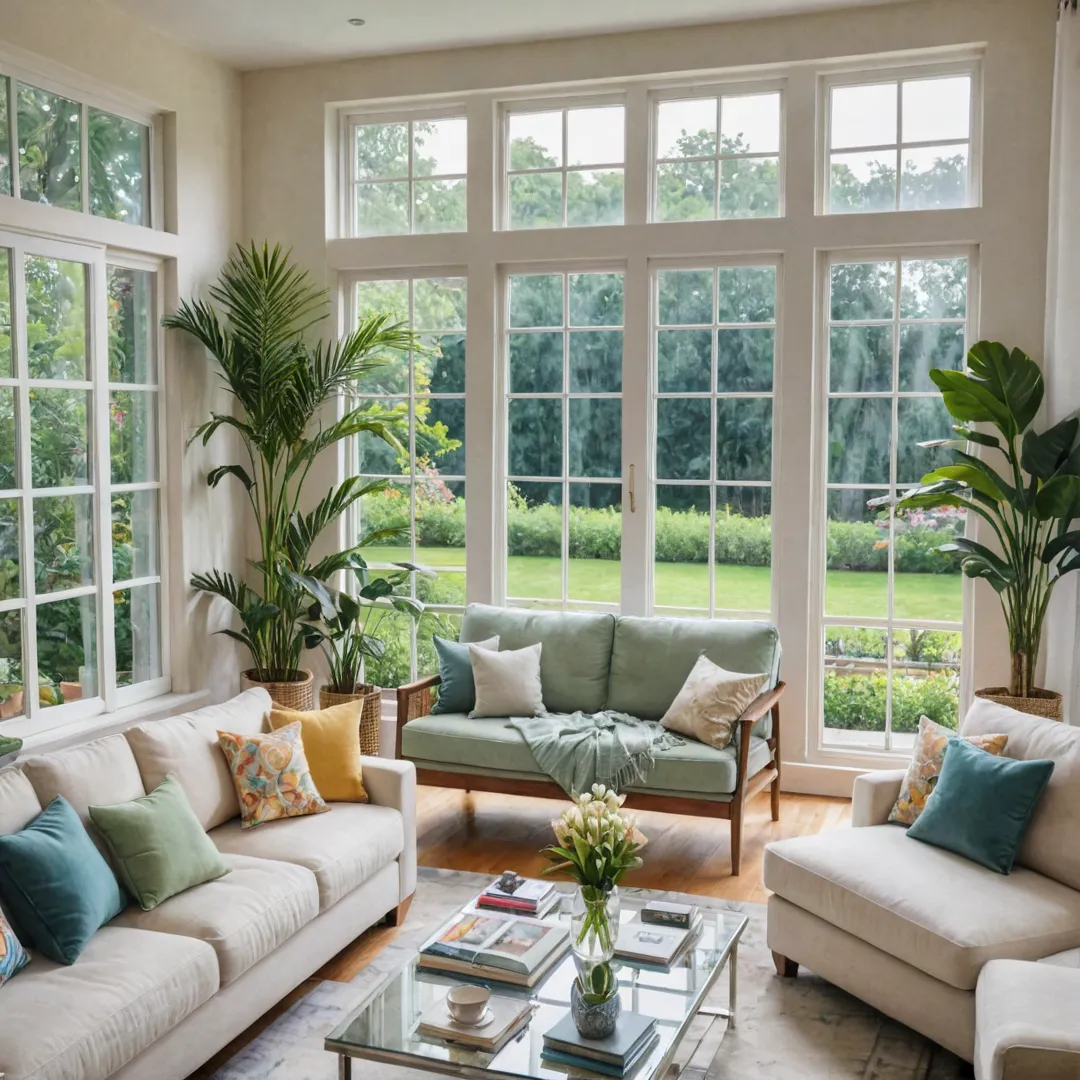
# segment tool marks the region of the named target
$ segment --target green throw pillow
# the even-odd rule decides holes
[[[919,817],[908,830],[907,836],[956,853],[999,873],[1009,874],[1033,811],[1053,772],[1053,760],[1021,761],[991,754],[962,738],[951,737],[948,743],[936,786]]]
[[[144,910],[150,910],[172,896],[194,886],[223,876],[229,869],[222,856],[204,830],[178,781],[169,775],[152,793],[127,803],[89,806],[90,819],[103,836],[124,886]]]
[[[72,806],[59,795],[31,823],[19,832],[0,837],[0,898],[24,945],[35,948],[51,960],[67,965],[73,964],[96,931],[124,908],[126,902],[114,874],[94,844]]]
[[[440,680],[437,699],[432,708],[432,714],[467,713],[475,707],[475,682],[467,643],[456,642],[433,634],[433,644],[438,655]],[[497,635],[486,640],[474,643],[479,647],[496,651],[500,645]]]

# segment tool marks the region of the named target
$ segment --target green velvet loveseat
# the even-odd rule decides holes
[[[502,651],[542,643],[541,678],[544,703],[550,713],[620,711],[648,720],[659,720],[675,698],[701,653],[730,671],[769,673],[769,683],[740,719],[734,741],[722,751],[688,738],[684,745],[658,753],[647,786],[630,788],[626,805],[640,809],[730,818],[732,874],[740,872],[743,808],[747,799],[771,785],[772,818],[779,821],[780,759],[779,701],[785,685],[779,679],[780,646],[776,626],[761,621],[654,618],[500,608],[474,604],[466,608],[459,640],[480,641],[498,634]],[[526,742],[513,726],[492,718],[472,719],[463,714],[431,714],[437,674],[398,689],[397,756],[414,762],[420,784],[564,799],[565,793],[539,769]]]

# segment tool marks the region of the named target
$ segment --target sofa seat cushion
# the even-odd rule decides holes
[[[908,838],[902,827],[879,825],[779,841],[766,847],[764,866],[765,886],[786,900],[959,990],[973,990],[983,964],[997,958],[1033,960],[1080,945],[1080,893],[1025,868],[1003,876],[950,852]]]
[[[211,838],[223,853],[293,863],[314,873],[319,895],[319,910],[324,911],[398,857],[405,847],[402,816],[396,809],[368,804],[332,803],[330,813],[279,820],[253,829],[243,830],[238,818],[210,832]]]
[[[455,771],[470,767],[515,774],[530,774],[539,779],[546,779],[519,731],[503,719],[473,719],[460,714],[441,714],[418,718],[402,727],[402,754],[431,768],[445,765]],[[688,738],[683,745],[657,753],[654,767],[643,790],[682,791],[687,793],[730,794],[735,790],[737,763],[734,743],[720,750]],[[751,776],[769,763],[770,751],[764,740],[752,737],[748,768]],[[559,723],[559,714],[551,718],[552,723]]]
[[[230,871],[220,878],[186,889],[147,912],[132,904],[110,924],[195,938],[210,945],[216,954],[222,987],[229,984],[284,943],[319,913],[319,893],[312,871],[291,863],[233,855],[223,856]]]
[[[3,989],[0,1011],[0,1070],[8,1080],[104,1080],[177,1025],[214,995],[219,985],[216,955],[208,944],[188,937],[154,933],[111,925],[98,930],[74,965],[63,966],[38,956]]]

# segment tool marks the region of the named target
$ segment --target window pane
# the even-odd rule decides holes
[[[966,140],[970,134],[970,104],[971,76],[964,75],[932,79],[905,81],[902,91],[903,115],[903,139],[904,143],[955,140]]]
[[[419,331],[444,330],[464,330],[466,323],[466,307],[467,303],[466,280],[460,277],[448,278],[416,279],[413,286],[414,294],[413,302],[414,306],[413,318],[415,329]]]
[[[887,586],[888,582],[889,532],[888,511],[869,507],[868,502],[884,493],[874,489],[829,490],[827,500],[826,615],[885,618],[888,614]]]
[[[111,511],[113,556],[113,580],[121,583],[136,578],[156,576],[160,573],[159,548],[159,495],[156,489],[113,494]]]
[[[708,392],[710,388],[710,370],[712,362],[712,332],[708,330],[660,330],[657,337],[658,357],[658,388],[661,393],[680,392]]]
[[[15,391],[12,387],[0,386],[0,489],[6,490],[20,487],[17,468],[17,429],[14,399]]]
[[[25,261],[28,356],[30,378],[84,380],[89,378],[87,310],[86,306],[87,276],[85,264],[27,255]]]
[[[410,482],[406,481],[387,481],[385,486],[363,495],[360,501],[360,535],[357,541],[363,543],[363,556],[370,563],[385,563],[397,561],[408,561],[412,559],[411,496]],[[384,530],[399,530],[400,535],[383,537],[374,542],[366,542],[365,536]]]
[[[830,283],[830,319],[837,321],[856,321],[889,319],[893,317],[896,274],[896,264],[892,261],[873,263],[846,263],[835,265],[831,268]]]
[[[81,141],[81,111],[79,103],[21,83],[17,85],[19,168],[21,198],[25,200],[77,210],[82,210],[80,167]]]
[[[407,324],[409,319],[409,284],[407,280],[382,280],[357,283],[355,292],[358,321],[384,315],[388,316],[390,322]],[[357,389],[366,394],[407,394],[409,389],[409,353],[389,349],[372,358],[370,371],[357,380]]]
[[[659,303],[659,320],[662,325],[691,325],[700,324],[709,325],[713,319],[713,295],[714,273],[713,269],[691,270],[661,270],[658,275]]]
[[[534,476],[558,478],[562,475],[562,401],[555,399],[512,399],[509,403],[509,472],[511,476]]]
[[[439,398],[429,399],[419,398],[416,404],[416,437],[417,469],[434,477],[443,476],[463,476],[465,472],[465,398]]]
[[[833,213],[892,211],[896,209],[897,181],[895,151],[861,151],[852,153],[834,153],[830,155],[830,181],[829,210]]]
[[[458,606],[465,605],[465,481],[444,481],[438,476],[419,476],[416,482],[416,529],[417,561],[438,571],[439,575],[434,581],[423,578],[417,578],[418,596],[426,602]]]
[[[583,165],[601,165],[621,163],[624,159],[625,109],[620,105],[607,107],[570,109],[567,113],[567,126],[568,164],[572,166]]]
[[[677,398],[659,398],[657,402],[657,478],[670,480],[693,479],[707,480],[710,476],[711,446],[711,404],[708,398],[681,399]]]
[[[902,264],[900,307],[900,318],[962,318],[966,315],[967,258],[937,260],[904,260]]]
[[[416,181],[413,186],[414,216],[414,233],[425,234],[465,231],[467,227],[466,214],[466,183],[465,179],[449,180],[436,180]]]
[[[45,707],[96,696],[98,692],[96,635],[97,631],[96,596],[92,594],[39,605],[37,609],[37,650],[40,685],[39,699]]]
[[[563,333],[559,331],[535,333],[513,333],[509,335],[510,393],[558,393],[563,391]]]
[[[569,560],[567,570],[567,595],[572,600],[606,603],[618,606],[621,595],[621,560],[622,491],[621,484],[577,484],[569,484],[570,507],[569,518]]]
[[[708,486],[659,484],[656,488],[654,591],[654,605],[689,612],[694,611],[709,612],[709,579],[710,492]]]
[[[393,410],[391,420],[395,419],[399,422],[398,426],[391,426],[403,449],[398,451],[383,439],[368,432],[361,434],[357,440],[357,472],[361,475],[397,475],[407,468],[409,435],[407,425],[408,399],[385,399],[371,404],[367,410],[368,414],[387,422],[386,410]]]
[[[963,207],[969,204],[968,144],[927,148],[908,148],[903,151],[903,171],[900,196],[901,209],[912,210]]]
[[[719,272],[719,323],[758,322],[771,322],[775,320],[776,268],[770,267],[720,267]]]
[[[623,275],[618,273],[569,274],[568,288],[569,292],[569,325],[576,327],[587,326],[621,326],[623,322]]]
[[[525,598],[556,599],[562,598],[562,484],[515,482],[508,485],[507,536],[507,592],[509,596]]]
[[[949,463],[949,457],[940,449],[921,448],[917,443],[955,438],[952,426],[954,422],[947,410],[941,396],[929,398],[901,398],[898,402],[897,424],[898,428],[898,447],[897,484],[919,483],[923,475],[935,468]]]
[[[885,749],[888,696],[888,636],[885,630],[856,627],[827,627],[825,632],[824,722],[826,743],[834,745]]]
[[[717,478],[721,480],[742,481],[746,480],[767,481],[771,479],[772,431],[772,399],[755,399],[725,398],[717,400]]]
[[[913,620],[940,620],[961,623],[963,616],[963,574],[956,554],[937,551],[940,545],[965,533],[966,511],[948,507],[939,507],[897,517],[894,522],[895,548],[894,613],[897,618]]]
[[[404,123],[362,125],[356,129],[356,177],[378,179],[408,177],[408,151],[409,139],[408,124]]]
[[[89,420],[90,392],[35,387],[30,390],[31,462],[32,482],[35,489],[78,485],[90,482],[89,453]]]
[[[890,478],[891,401],[887,398],[844,398],[829,400],[829,460],[828,483],[863,484],[889,484]]]
[[[904,391],[934,392],[936,388],[929,375],[930,370],[936,368],[957,371],[962,370],[965,356],[965,333],[963,325],[951,324],[917,323],[902,325],[900,329],[899,372],[899,390]]]
[[[616,399],[576,398],[569,401],[569,475],[579,477],[616,478],[622,475],[621,438],[621,401]]]
[[[157,391],[113,391],[110,395],[110,454],[112,483],[119,484],[152,481],[158,479],[157,444]]]
[[[93,496],[88,494],[33,499],[34,523],[35,579],[37,593],[60,591],[94,583]]]
[[[0,248],[0,377],[10,377],[14,376],[11,336],[12,332],[11,313],[11,278],[10,274],[11,254],[10,249]],[[0,138],[4,134],[0,130]]]
[[[575,331],[570,333],[569,344],[570,392],[616,393],[621,391],[623,332],[619,330],[601,330],[597,331]]]
[[[717,164],[715,160],[661,164],[657,166],[656,219],[660,221],[678,221],[711,219],[716,217],[716,196]]]
[[[149,225],[148,189],[150,132],[148,127],[116,115],[90,107],[88,111],[88,138],[90,198],[90,212],[95,215],[140,225]]]
[[[12,195],[12,182],[10,144],[10,124],[8,112],[8,103],[9,83],[7,77],[0,75],[0,195]]]
[[[0,720],[10,719],[25,713],[25,698],[23,686],[22,637],[22,611],[14,610],[0,613]]]
[[[513,328],[548,327],[557,328],[563,326],[563,278],[561,274],[515,275],[510,278],[509,326]]]
[[[721,392],[770,392],[773,387],[773,370],[775,330],[762,328],[741,330],[733,329],[720,329],[717,336],[717,389]]]
[[[155,351],[156,329],[154,314],[154,297],[155,275],[151,272],[115,266],[108,266],[109,379],[114,382],[148,384],[157,383],[157,368]]]
[[[533,113],[511,113],[509,117],[509,167],[512,170],[562,166],[562,133],[563,115],[561,111]]]
[[[160,585],[152,584],[114,592],[114,633],[117,685],[121,687],[134,685],[161,677],[160,604]]]
[[[418,121],[413,124],[413,142],[414,146],[413,173],[417,176],[463,175],[467,170],[467,120],[463,117],[431,121]]]
[[[717,98],[706,98],[660,102],[658,109],[657,156],[661,159],[703,156],[713,156],[716,152],[717,118]]]
[[[417,357],[417,368],[430,365],[430,389],[432,393],[464,393],[466,374],[465,362],[466,352],[466,338],[464,333],[422,338],[423,344],[432,350],[430,357]]]
[[[852,147],[886,146],[897,142],[897,83],[888,83],[841,87],[834,87],[831,92],[830,147],[834,149]]]
[[[858,393],[890,391],[892,387],[893,329],[891,325],[873,325],[869,326],[832,326],[829,333],[829,388],[831,392]]]
[[[566,225],[572,227],[623,224],[624,177],[622,169],[599,170],[571,171],[567,175]]]
[[[726,153],[778,153],[780,148],[780,93],[749,95],[724,96],[721,101],[721,152]]]
[[[771,607],[771,493],[768,487],[743,487],[721,486],[716,489],[715,558],[715,608],[719,611],[748,611],[769,612]]]
[[[892,728],[894,733],[913,736],[917,733],[920,717],[924,716],[945,727],[956,730],[958,726],[960,664],[962,635],[957,632],[921,629],[895,629],[893,633],[894,671],[893,675]]]
[[[357,236],[401,235],[409,233],[409,212],[410,186],[408,182],[378,183],[361,182],[356,186],[356,216]]]
[[[20,575],[21,553],[20,520],[20,501],[16,499],[0,500],[0,599],[7,600],[23,595]]]
[[[534,173],[530,174],[512,175],[508,178],[509,194],[510,229],[545,228],[562,226],[562,199],[563,177],[561,173]]]

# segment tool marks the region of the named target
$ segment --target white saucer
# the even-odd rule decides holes
[[[478,1021],[474,1023],[468,1024],[454,1018],[449,1009],[446,1010],[452,1022],[459,1027],[473,1030],[483,1028],[489,1025],[494,1019],[494,1013],[488,1005]]]

